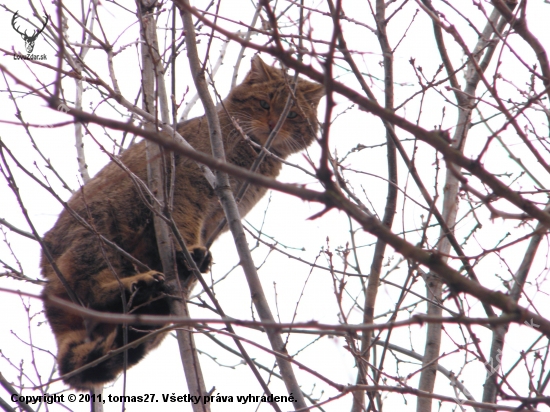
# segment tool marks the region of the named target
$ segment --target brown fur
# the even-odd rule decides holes
[[[96,235],[82,225],[66,210],[62,212],[56,224],[44,237],[45,243],[72,290],[84,305],[95,310],[121,313],[123,309],[120,285],[113,273],[113,268],[121,281],[127,302],[131,301],[130,311],[139,306],[133,313],[170,314],[170,298],[165,295],[172,290],[165,283],[155,237],[152,213],[142,201],[133,182],[122,168],[112,161],[69,200],[68,206],[90,223],[96,230],[153,270],[140,274],[132,262],[108,246],[100,243]],[[251,166],[258,153],[235,128],[226,111],[234,118],[253,141],[263,145],[285,106],[291,79],[280,70],[265,65],[257,56],[252,62],[252,68],[243,82],[232,90],[219,114],[227,160],[246,169]],[[209,255],[202,246],[224,215],[216,196],[194,161],[175,154],[176,168],[173,217],[196,261],[200,263],[206,255],[201,271],[207,271],[210,263]],[[104,324],[86,325],[81,317],[67,313],[46,302],[46,314],[57,341],[59,373],[65,374],[90,362],[123,345],[122,326]],[[320,85],[299,79],[296,94],[297,99],[270,150],[283,158],[306,147],[313,141],[317,129],[316,108],[323,91]],[[67,384],[78,389],[87,389],[113,380],[123,369],[123,355],[119,354],[66,380]],[[207,123],[203,116],[178,125],[178,131],[196,150],[211,154]],[[120,159],[130,171],[146,182],[145,142],[141,142],[127,149]],[[49,281],[42,294],[69,299],[68,294],[44,255],[41,264],[43,274]],[[263,187],[251,186],[239,205],[241,216],[245,215],[267,191]],[[163,336],[158,336],[128,351],[128,366],[135,364],[151,349],[159,344]],[[279,174],[281,163],[272,158],[265,158],[259,172],[273,178]],[[155,326],[128,327],[128,342],[133,342]],[[179,252],[177,252],[179,277],[187,281],[190,275]],[[233,191],[240,182],[230,178]]]

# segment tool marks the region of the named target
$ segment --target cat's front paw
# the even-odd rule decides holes
[[[209,270],[212,263],[212,256],[209,250],[202,246],[199,246],[192,249],[191,254],[201,273],[205,273]]]

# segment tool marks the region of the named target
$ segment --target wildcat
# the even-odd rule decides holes
[[[123,313],[122,289],[129,313],[170,314],[171,288],[164,278],[156,241],[152,213],[144,203],[128,173],[112,161],[69,200],[68,207],[90,223],[97,231],[152,270],[142,271],[127,257],[99,241],[98,236],[80,223],[65,209],[55,225],[44,237],[44,243],[71,289],[85,307],[101,311]],[[256,55],[244,81],[233,89],[218,112],[221,125],[227,161],[249,169],[260,151],[245,140],[232,121],[231,116],[253,142],[263,145],[277,122],[287,100],[293,80],[281,70],[268,66]],[[175,180],[173,217],[196,263],[202,262],[200,269],[203,273],[209,269],[211,258],[203,245],[223,217],[223,212],[213,190],[194,161],[175,153]],[[122,326],[102,323],[91,325],[80,316],[69,313],[45,301],[45,312],[57,342],[59,374],[64,375],[124,345]],[[321,85],[298,78],[294,104],[271,147],[271,152],[282,158],[305,148],[314,141],[317,130],[316,110],[324,91]],[[64,381],[73,388],[83,390],[112,381],[124,369],[122,352]],[[177,125],[178,132],[197,150],[210,154],[211,149],[206,117],[198,117]],[[144,141],[133,145],[122,154],[120,161],[143,181],[147,182],[147,167]],[[69,295],[43,252],[40,267],[48,282],[42,293],[69,300]],[[127,366],[135,365],[150,350],[159,345],[164,335],[160,334],[127,351]],[[243,217],[265,193],[267,189],[251,185],[238,206]],[[279,175],[282,163],[274,157],[267,157],[260,166],[259,173],[271,177]],[[127,328],[127,342],[132,342],[160,326],[134,325]],[[189,283],[191,274],[179,250],[176,254],[179,278]],[[232,190],[236,191],[240,181],[230,177]]]

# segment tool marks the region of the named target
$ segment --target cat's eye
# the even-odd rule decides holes
[[[264,100],[260,100],[260,106],[265,109],[268,110],[270,109],[270,107],[269,103]]]
[[[299,115],[294,111],[290,111],[287,116],[287,118],[291,119],[296,117]]]

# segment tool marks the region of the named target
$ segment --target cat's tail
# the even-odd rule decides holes
[[[124,370],[126,356],[126,367],[129,368],[139,362],[150,350],[159,345],[165,336],[166,332],[156,334],[141,344],[132,346],[118,353],[112,353],[117,349],[123,347],[125,343],[130,343],[151,333],[156,328],[149,325],[135,326],[129,325],[126,334],[122,325],[113,325],[101,324],[96,326],[92,338],[89,338],[85,330],[71,331],[58,336],[58,360],[59,373],[62,377],[63,381],[71,387],[78,390],[89,390],[112,381]]]
[[[112,332],[106,336],[97,337],[94,341],[88,338],[85,330],[81,330],[68,332],[58,337],[58,362],[59,372],[63,379],[63,381],[73,388],[81,390],[88,390],[92,389],[96,386],[109,382],[116,378],[123,368],[123,354],[114,355],[100,362],[97,361],[107,355],[112,349],[116,348],[117,333],[119,328],[114,328]],[[75,374],[78,369],[83,370]]]

